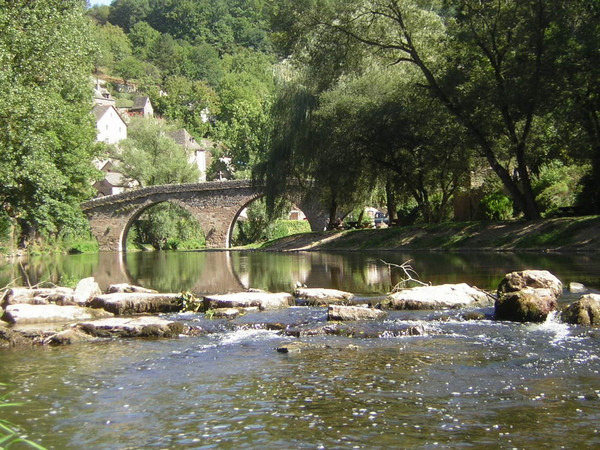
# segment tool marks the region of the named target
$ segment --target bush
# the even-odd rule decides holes
[[[311,230],[310,224],[305,220],[277,220],[274,225],[268,238],[271,240],[280,238],[295,234],[310,232]]]
[[[541,212],[547,215],[557,212],[560,208],[572,206],[576,203],[577,196],[581,189],[579,184],[585,171],[581,166],[566,166],[559,161],[553,161],[540,167],[539,173],[532,179],[532,185],[538,206]]]
[[[513,205],[511,199],[505,195],[499,192],[495,192],[487,195],[480,201],[480,208],[484,219],[489,220],[507,220],[513,217]]]

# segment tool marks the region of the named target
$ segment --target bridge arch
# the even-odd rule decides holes
[[[232,181],[216,181],[192,184],[153,186],[110,196],[101,197],[82,204],[82,208],[89,220],[92,233],[97,239],[101,251],[126,251],[126,235],[132,223],[147,209],[159,203],[170,202],[178,205],[189,211],[200,224],[206,236],[206,244],[208,248],[228,248],[234,224],[244,207],[263,196],[265,192],[259,187],[255,186],[248,180],[236,180]],[[305,213],[313,231],[321,230],[328,213],[315,200],[314,196],[297,194],[291,196],[291,200]]]

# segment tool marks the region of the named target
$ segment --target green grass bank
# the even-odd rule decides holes
[[[544,219],[533,221],[481,222],[457,222],[429,225],[420,225],[379,229],[315,232],[298,234],[270,241],[262,245],[258,249],[274,251],[329,250],[407,250],[450,251],[545,251],[568,252],[593,252],[600,251],[600,216],[587,216]]]

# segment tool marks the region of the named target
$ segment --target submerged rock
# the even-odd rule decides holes
[[[549,272],[544,270],[526,270],[526,271],[508,273],[500,283],[498,289],[498,297],[495,303],[495,317],[499,320],[508,320],[522,322],[540,322],[545,321],[548,315],[558,307],[558,297],[562,292],[562,282]]]
[[[327,320],[334,321],[348,321],[371,320],[378,320],[386,318],[388,316],[387,312],[378,309],[358,306],[350,306],[332,305],[328,307]]]
[[[65,330],[59,332],[48,337],[43,340],[42,344],[47,345],[52,345],[56,346],[61,345],[70,345],[75,343],[91,341],[95,339],[94,337],[84,332],[80,329],[76,327],[72,327]]]
[[[223,308],[240,308],[257,307],[262,310],[285,308],[294,305],[294,298],[288,293],[243,292],[219,295],[212,295],[204,297],[204,304],[205,310]]]
[[[464,283],[460,284],[447,284],[435,286],[423,286],[406,289],[399,291],[388,296],[387,301],[387,305],[393,309],[405,309],[414,310],[456,308],[491,305],[491,299],[489,295],[483,291]]]
[[[99,295],[93,298],[88,304],[91,308],[100,308],[110,312],[116,315],[125,315],[145,313],[160,313],[177,312],[182,309],[181,300],[181,295],[172,293],[166,294],[159,294],[135,292],[133,293],[118,293]]]
[[[38,323],[61,322],[71,322],[111,316],[108,312],[76,306],[42,305],[20,304],[8,305],[3,314],[1,319],[6,322],[17,325]]]
[[[584,325],[600,325],[600,295],[596,294],[589,294],[583,296],[578,300],[571,304],[563,311],[562,316],[563,321],[571,324]]]
[[[316,288],[297,288],[294,292],[294,296],[299,299],[305,301],[308,306],[325,306],[331,304],[351,304],[354,298],[354,294],[347,292],[334,289]]]

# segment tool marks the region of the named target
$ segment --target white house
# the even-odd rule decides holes
[[[96,118],[97,136],[97,141],[109,144],[115,144],[127,138],[127,126],[126,124],[114,106],[110,105],[95,105],[93,109]]]
[[[197,166],[200,173],[199,182],[203,182],[206,181],[206,174],[209,156],[207,149],[208,145],[200,145],[191,134],[184,129],[180,129],[169,134],[177,144],[181,145],[190,153],[189,162]]]
[[[131,182],[125,179],[122,174],[114,170],[115,169],[114,164],[110,161],[106,161],[100,169],[104,172],[105,176],[103,180],[98,181],[92,185],[98,192],[98,196],[101,196],[117,194],[138,186],[136,182]]]

